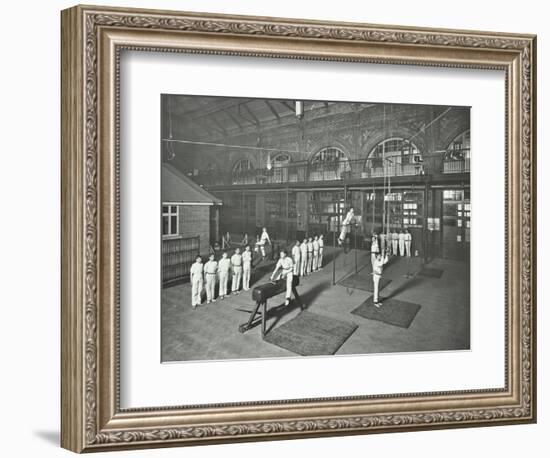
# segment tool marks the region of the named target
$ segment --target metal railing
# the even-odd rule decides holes
[[[377,178],[385,176],[408,176],[421,175],[427,173],[427,165],[421,162],[404,164],[396,163],[388,163],[384,169],[381,162],[361,159],[361,160],[349,160],[313,163],[307,161],[290,163],[286,165],[260,169],[252,169],[244,171],[232,172],[202,171],[191,177],[200,184],[207,186],[256,185],[332,181],[368,178]]]
[[[461,160],[443,160],[443,174],[464,173],[470,171],[470,158],[466,158]]]
[[[183,281],[189,276],[191,266],[195,260],[196,256],[200,253],[200,236],[195,237],[166,239],[162,240],[162,282],[164,286]]]

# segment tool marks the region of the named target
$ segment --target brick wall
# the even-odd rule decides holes
[[[210,206],[204,205],[179,205],[179,232],[182,237],[193,237],[200,236],[200,248],[201,254],[207,254],[209,250],[210,226]]]

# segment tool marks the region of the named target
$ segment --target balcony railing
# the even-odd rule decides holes
[[[443,161],[443,174],[464,173],[470,171],[470,159],[466,159],[462,160],[451,160]]]
[[[463,173],[470,172],[470,148],[464,148],[462,149],[450,150],[445,153],[442,163],[443,164],[442,171],[443,174]]]
[[[201,185],[210,186],[249,185],[257,185],[330,181],[372,178],[378,178],[386,176],[412,176],[426,174],[434,166],[432,161],[402,164],[396,163],[388,163],[384,169],[381,161],[360,160],[348,160],[319,163],[303,162],[293,162],[283,166],[277,166],[270,169],[252,169],[244,171],[233,172],[202,171],[191,177]]]

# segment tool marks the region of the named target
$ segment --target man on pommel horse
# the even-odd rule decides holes
[[[252,325],[254,319],[259,310],[262,305],[262,337],[264,337],[266,332],[266,324],[267,302],[268,299],[279,294],[285,290],[286,294],[285,306],[290,305],[291,296],[291,292],[294,296],[295,300],[299,301],[301,309],[304,308],[296,288],[299,283],[299,277],[293,275],[294,263],[291,257],[287,256],[286,250],[281,250],[279,259],[271,276],[270,282],[258,286],[253,289],[252,298],[256,301],[256,305],[247,323],[239,325],[239,331],[242,333],[246,332]]]

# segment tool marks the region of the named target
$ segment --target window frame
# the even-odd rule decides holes
[[[179,205],[169,202],[163,202],[161,210],[161,232],[163,240],[168,239],[173,239],[181,237],[180,230],[179,232],[180,224],[180,212]],[[168,219],[168,225],[169,233],[167,234],[164,233],[164,219],[166,216]],[[172,233],[172,216],[176,216],[176,224],[175,233]],[[171,210],[172,206],[176,208],[175,215]],[[164,207],[168,207],[168,212],[164,212]]]

